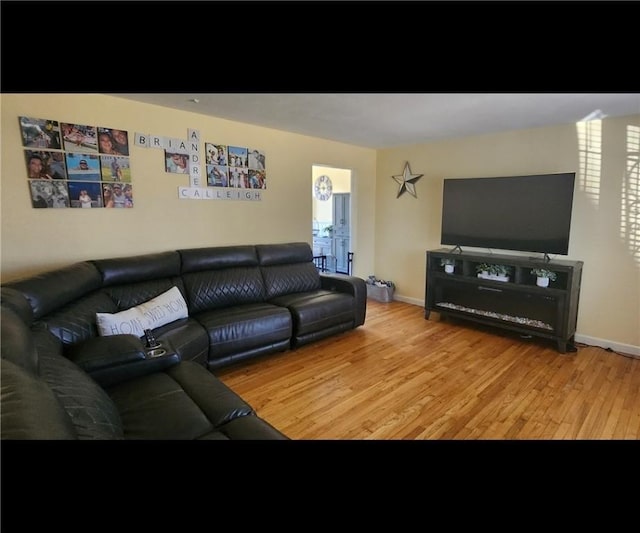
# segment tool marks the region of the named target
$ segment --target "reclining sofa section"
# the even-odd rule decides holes
[[[174,287],[179,289],[187,304],[189,316],[154,329],[155,338],[169,340],[181,360],[195,361],[211,370],[251,357],[289,349],[363,325],[366,313],[366,284],[361,278],[343,275],[320,274],[313,263],[311,246],[305,242],[297,243],[234,246],[187,249],[129,257],[87,261],[3,285],[22,293],[33,311],[34,327],[44,327],[61,341],[66,354],[77,344],[99,336],[95,313],[117,313],[142,304]]]

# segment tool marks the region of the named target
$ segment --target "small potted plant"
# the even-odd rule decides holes
[[[324,232],[327,237],[331,237],[333,232],[333,225],[329,225],[324,228]]]
[[[481,263],[476,266],[476,272],[478,273],[478,277],[484,278],[488,277],[490,268],[490,265],[486,263]]]
[[[505,282],[509,281],[509,276],[511,272],[511,267],[506,265],[481,263],[476,266],[476,270],[480,278],[492,280],[497,281],[501,281]]]
[[[491,265],[491,272],[495,277],[496,280],[503,281],[509,281],[509,277],[511,272],[511,267],[504,265],[499,264]]]
[[[440,265],[443,266],[446,273],[450,274],[454,273],[455,265],[455,261],[454,259],[446,258],[441,258]]]
[[[550,281],[555,281],[557,278],[557,274],[554,272],[547,269],[538,268],[536,269],[532,269],[531,273],[537,276],[536,285],[542,287],[548,287]]]

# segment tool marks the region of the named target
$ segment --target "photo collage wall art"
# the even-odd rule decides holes
[[[207,185],[211,187],[243,188],[250,189],[266,189],[266,160],[264,152],[258,149],[240,147],[209,143],[205,143],[206,165]]]
[[[19,120],[31,199],[33,208],[130,208],[134,206],[129,151],[128,132],[120,129],[68,123],[59,123],[58,121],[20,116]]]

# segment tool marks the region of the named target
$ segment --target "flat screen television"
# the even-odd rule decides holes
[[[475,178],[449,178],[444,180],[441,243],[447,245],[491,248],[548,254],[567,254],[568,250],[575,177],[575,173],[559,173],[518,176]]]

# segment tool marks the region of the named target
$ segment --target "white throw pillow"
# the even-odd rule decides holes
[[[142,337],[145,329],[154,329],[182,318],[188,318],[188,311],[186,303],[179,289],[174,286],[169,290],[146,302],[121,312],[113,314],[107,313],[96,313],[96,322],[100,336],[107,336],[121,334],[132,334]]]

